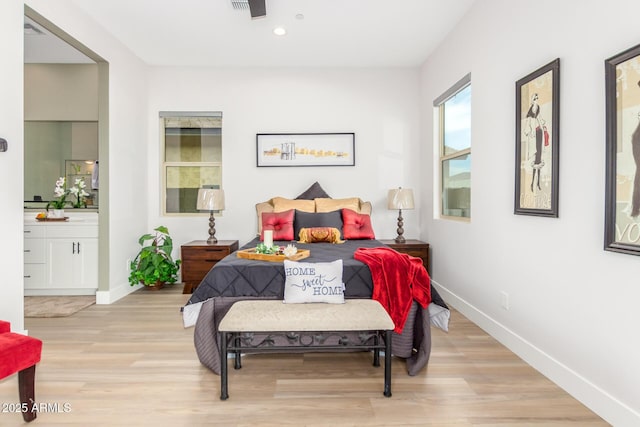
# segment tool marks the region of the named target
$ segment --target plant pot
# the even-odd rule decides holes
[[[153,285],[145,285],[145,288],[149,290],[153,290],[156,291],[161,289],[164,287],[164,283],[162,282],[157,282]]]
[[[64,209],[54,209],[49,211],[48,216],[50,218],[59,219],[64,218],[65,214]]]

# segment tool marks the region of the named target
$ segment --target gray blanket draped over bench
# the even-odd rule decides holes
[[[218,325],[232,304],[236,301],[250,299],[283,299],[285,277],[282,263],[250,260],[238,258],[235,253],[228,256],[214,266],[194,292],[187,304],[202,303],[195,327],[194,340],[197,354],[201,363],[216,373],[220,374],[220,349]],[[379,247],[384,245],[376,240],[349,240],[342,244],[319,243],[311,244],[303,244],[295,243],[298,248],[311,250],[311,256],[304,262],[325,262],[343,258],[343,281],[345,285],[345,298],[371,298],[373,286],[369,269],[365,264],[352,258],[354,251],[359,247]],[[428,364],[431,347],[431,338],[429,308],[422,308],[414,301],[402,334],[394,333],[392,345],[394,356],[406,359],[408,375],[415,375]],[[446,306],[432,287],[432,298],[442,306]],[[259,241],[253,240],[242,248],[254,248]],[[275,242],[284,245],[292,242]]]

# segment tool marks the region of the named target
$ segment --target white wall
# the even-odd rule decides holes
[[[25,106],[24,119],[29,120],[64,121],[94,121],[98,119],[98,70],[96,64],[24,64],[24,102]]]
[[[1,207],[0,212],[0,234],[2,241],[0,248],[0,319],[11,321],[13,331],[24,331],[23,306],[23,229],[22,225],[23,151],[23,96],[22,92],[23,70],[23,46],[22,42],[23,24],[23,6],[21,0],[0,1],[0,40],[15,40],[15,43],[0,43],[0,55],[2,62],[0,69],[0,129],[0,137],[8,140],[8,152],[0,152],[0,190]]]
[[[226,198],[226,209],[221,217],[216,219],[216,238],[221,239],[238,239],[242,245],[254,237],[257,231],[255,204],[275,196],[294,198],[317,180],[332,198],[357,196],[373,203],[372,222],[379,238],[395,238],[397,211],[388,211],[386,205],[387,189],[399,187],[419,187],[419,114],[419,74],[417,69],[194,69],[164,67],[152,69],[150,76],[148,122],[150,167],[148,173],[150,226],[167,225],[177,246],[185,242],[207,238],[208,215],[183,218],[160,217],[160,194],[159,111],[223,111],[223,186]],[[355,132],[355,167],[256,167],[256,133]],[[418,234],[418,216],[415,211],[405,211],[405,236],[415,238]]]
[[[433,278],[453,305],[611,423],[620,426],[640,424],[640,367],[640,343],[638,339],[640,287],[640,258],[603,251],[605,162],[604,60],[639,43],[637,18],[640,14],[640,3],[633,0],[575,2],[541,1],[484,0],[478,1],[449,37],[422,67],[422,99],[421,120],[425,145],[421,158],[425,164],[434,165],[432,101],[467,73],[472,72],[472,221],[465,223],[433,219],[433,176],[429,167],[423,173],[421,237],[432,245]],[[515,122],[515,81],[558,57],[561,61],[560,162],[559,219],[514,215]],[[510,310],[500,308],[500,291],[509,293]]]

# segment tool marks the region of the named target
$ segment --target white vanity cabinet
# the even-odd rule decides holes
[[[74,226],[70,227],[48,227],[46,242],[47,288],[60,289],[64,288],[79,289],[86,288],[96,290],[98,278],[98,251],[97,226]]]
[[[25,223],[24,230],[24,281],[25,295],[94,295],[98,285],[98,224],[86,223],[81,219],[76,221],[60,222]]]
[[[40,226],[29,226],[25,225],[24,230],[24,284],[25,290],[30,289],[36,289],[43,286],[46,282],[46,259],[45,228]]]

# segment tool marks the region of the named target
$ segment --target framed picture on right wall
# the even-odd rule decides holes
[[[551,217],[558,217],[559,146],[560,62],[559,58],[536,70],[516,82],[516,115],[515,119],[516,135],[515,189],[515,214]]]
[[[640,44],[605,60],[606,116],[606,184],[605,207],[605,250],[613,251],[636,255],[640,255]]]

